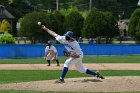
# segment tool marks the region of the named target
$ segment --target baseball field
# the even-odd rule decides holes
[[[57,64],[53,62],[52,62],[51,66],[48,66],[43,58],[35,58],[25,59],[21,58],[13,59],[0,59],[0,93],[86,93],[136,93],[140,93],[140,56],[138,55],[129,55],[125,56],[85,56],[83,60],[84,66],[94,71],[99,70],[105,77],[106,78],[102,80],[83,73],[79,73],[74,66],[71,67],[66,77],[65,82],[67,83],[60,84],[56,84],[55,82],[59,77],[61,74],[61,69],[63,68],[63,64],[66,57],[61,57],[59,58],[60,62],[61,63],[59,67],[55,65]]]

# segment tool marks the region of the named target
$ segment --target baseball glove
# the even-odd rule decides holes
[[[69,57],[71,53],[66,51],[63,51],[64,56],[65,56]]]
[[[79,58],[80,56],[75,53],[71,52],[63,51],[64,55],[65,56],[75,58]]]

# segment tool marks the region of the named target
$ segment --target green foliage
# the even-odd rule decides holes
[[[72,7],[72,6],[66,9],[63,9],[63,8],[59,10],[65,17],[69,15],[71,12],[75,11],[79,11],[76,7]]]
[[[52,10],[56,10],[56,0],[0,0],[0,4],[1,2],[3,6],[4,4],[10,12],[15,16],[17,17],[15,18],[19,18],[23,16],[27,13],[35,11]],[[134,10],[135,9],[137,8],[137,4],[138,0],[92,0],[92,7],[95,7],[102,11],[108,11],[112,12],[113,15],[117,18],[118,18],[118,14],[122,15],[122,19],[123,17],[124,19],[129,18],[131,14]],[[81,11],[89,10],[89,0],[59,0],[59,9],[67,9],[72,6],[72,7],[76,7]],[[124,10],[124,15],[123,13]]]
[[[118,31],[117,33],[117,25],[116,27],[117,22],[110,12],[103,12],[99,11],[95,8],[93,8],[90,12],[86,19],[85,20],[84,25],[82,31],[82,33],[83,37],[90,38],[97,37],[101,38],[99,37],[104,37],[108,39],[109,38],[111,38],[117,35]]]
[[[128,28],[129,35],[137,38],[140,39],[140,9],[136,9],[132,15],[131,16],[129,24],[129,28],[128,26],[129,30]]]
[[[95,7],[100,10],[103,11],[110,11],[113,15],[114,16],[118,19],[118,15],[121,15],[121,19],[125,19],[129,18],[132,12],[137,8],[137,4],[138,0],[93,0],[94,6]]]
[[[13,36],[7,33],[8,34],[0,34],[0,44],[15,44],[16,40]]]
[[[81,30],[83,26],[84,18],[83,17],[77,9],[73,8],[74,9],[71,9],[65,19],[64,25],[65,31],[69,31],[69,30],[74,32],[74,37],[78,38],[79,37],[81,36]]]
[[[14,3],[13,2],[13,0],[8,0],[8,4]]]
[[[20,36],[24,36],[30,38],[31,41],[32,39],[32,43],[36,43],[36,40],[40,40],[39,41],[43,38],[47,40],[48,40],[48,38],[44,38],[44,37],[48,37],[49,35],[44,33],[46,32],[44,30],[43,32],[37,24],[38,21],[44,22],[42,23],[45,24],[47,17],[47,13],[39,12],[34,12],[32,13],[26,14],[26,16],[24,16],[22,21],[21,22],[21,26],[20,33],[19,31]]]
[[[67,9],[60,9],[59,11],[65,16],[68,14]]]
[[[0,5],[7,6],[9,1],[10,0],[0,0]]]
[[[34,9],[34,8],[31,4],[29,0],[8,0],[9,2],[8,1],[9,5],[7,7],[8,11],[12,13],[17,19],[22,17],[23,16],[27,13],[29,13],[33,11]]]
[[[63,35],[64,33],[63,23],[64,23],[65,17],[60,11],[54,11],[54,12],[52,12],[52,15],[50,15],[50,18],[52,16],[52,19],[50,21],[53,21],[53,23],[49,25],[51,25],[52,30],[54,30],[56,33],[58,33],[58,34]],[[49,17],[49,16],[48,17]]]
[[[80,12],[84,18],[85,20],[87,16],[88,16],[89,12],[90,11],[83,11],[85,12]]]
[[[3,19],[0,25],[0,30],[1,32],[5,32],[11,30],[12,28],[11,24],[5,19]]]
[[[63,26],[64,16],[59,12],[57,11],[53,12],[49,11],[47,12],[36,12],[30,13],[23,17],[22,21],[21,22],[21,27],[20,34],[21,36],[25,36],[31,39],[32,41],[32,43],[36,43],[38,40],[38,43],[44,43],[48,41],[49,39],[50,41],[51,36],[47,33],[46,32],[41,30],[39,26],[38,27],[37,22],[39,22],[39,21],[43,23],[41,24],[47,25],[47,27],[54,31],[59,34],[63,33]]]
[[[105,17],[104,15],[105,18],[103,19],[107,22],[104,24],[104,30],[102,34],[106,39],[106,43],[110,42],[111,44],[111,41],[110,40],[114,37],[119,35],[119,30],[116,24],[117,24],[117,20],[113,17],[115,16],[111,16],[113,15],[109,12],[104,12]]]
[[[82,30],[82,35],[87,38],[91,38],[95,36],[100,36],[101,35],[100,31],[103,29],[103,25],[105,21],[103,19],[103,13],[102,13],[95,8],[93,8],[90,12],[86,19],[85,18],[84,27]]]
[[[84,22],[84,26],[82,30],[82,36],[88,38],[93,37],[94,33],[93,32],[94,28],[93,30],[93,26],[95,26],[93,22],[96,21],[94,19],[94,15],[95,17],[97,13],[97,9],[94,8],[91,12],[90,10],[90,12],[86,18]]]
[[[136,28],[136,32],[137,30],[136,35],[136,39],[137,37],[140,41],[140,20]]]

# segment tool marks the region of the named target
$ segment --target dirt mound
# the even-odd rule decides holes
[[[27,90],[44,91],[63,91],[80,92],[111,92],[115,92],[134,91],[140,91],[140,76],[120,76],[122,77],[116,76],[112,76],[114,77],[105,77],[107,78],[103,80],[94,78],[93,77],[79,78],[73,78],[65,79],[66,83],[60,84],[55,83],[55,81],[53,80],[38,81],[28,82],[15,83],[5,84],[0,84],[0,89],[6,89],[23,90]]]

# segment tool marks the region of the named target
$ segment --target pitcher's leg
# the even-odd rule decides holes
[[[82,61],[82,59],[79,59],[79,63],[78,61],[75,65],[79,72],[89,74],[97,77],[98,78],[104,79],[104,78],[99,72],[95,72],[91,70],[84,67]]]
[[[55,82],[57,83],[64,83],[64,79],[67,73],[70,66],[74,64],[75,60],[72,58],[68,58],[65,62],[64,67],[62,71],[61,76],[58,81]]]
[[[84,67],[82,62],[80,61],[75,64],[75,65],[79,72],[88,74],[96,76],[97,75],[96,72],[90,70]]]
[[[77,62],[76,64],[75,62],[75,65],[77,69],[80,73],[85,73],[87,69],[88,68],[85,68],[81,62]]]
[[[68,71],[68,68],[66,67],[64,67],[62,71],[61,78],[60,76],[59,80],[55,81],[55,83],[65,83],[64,79]]]
[[[63,80],[64,80],[65,77],[68,71],[68,68],[66,67],[64,67],[62,71],[62,73],[60,79]]]
[[[96,76],[97,74],[97,73],[88,69],[86,70],[86,74],[88,74]]]

